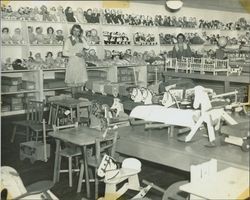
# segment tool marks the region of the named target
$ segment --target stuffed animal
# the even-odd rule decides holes
[[[74,16],[74,13],[72,8],[68,6],[65,10],[65,14],[67,22],[76,22],[76,20]]]
[[[56,31],[56,40],[58,44],[63,44],[64,40],[64,38],[63,31],[60,29]]]
[[[66,16],[65,14],[62,6],[58,6],[57,9],[57,17],[58,17],[60,22],[66,22],[67,21]]]
[[[36,27],[35,33],[36,31],[35,39],[36,37],[36,43],[39,44],[43,44],[44,42],[45,36],[44,36],[42,27]]]
[[[5,27],[3,28],[2,29],[2,35],[1,36],[2,44],[12,44],[13,42],[10,35],[9,30],[9,28]]]
[[[77,8],[75,15],[78,22],[81,23],[87,23],[87,21],[84,16],[84,13],[82,8]]]
[[[14,31],[14,35],[12,37],[13,44],[24,44],[23,35],[22,37],[21,29],[20,28],[16,28]]]
[[[46,6],[44,5],[43,4],[40,8],[40,13],[42,16],[42,20],[45,21],[52,21],[50,17],[50,15],[49,11],[48,11]]]

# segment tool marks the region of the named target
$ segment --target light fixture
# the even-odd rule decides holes
[[[183,1],[181,0],[166,0],[166,5],[169,9],[174,10],[178,10],[182,7],[183,3]]]

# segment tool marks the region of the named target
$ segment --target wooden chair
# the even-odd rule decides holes
[[[72,158],[76,158],[77,164],[75,165],[78,165],[78,159],[77,157],[82,155],[81,152],[81,150],[75,146],[73,146],[69,144],[65,144],[66,147],[64,149],[60,149],[59,153],[58,166],[59,171],[56,173],[59,173],[59,175],[57,176],[59,179],[60,173],[68,173],[69,175],[69,186],[72,187],[72,173],[74,172],[78,172],[81,170],[79,169],[72,169]],[[67,125],[59,126],[53,125],[53,129],[55,133],[56,132],[62,129],[73,128],[77,128],[78,126],[78,122],[75,122],[77,123]],[[64,157],[68,158],[68,169],[61,169],[61,161],[62,157]]]
[[[97,171],[100,164],[102,160],[102,157],[106,154],[112,156],[110,157],[114,157],[115,151],[118,134],[115,130],[114,135],[111,136],[110,137],[108,133],[106,136],[103,140],[97,139],[95,144],[94,155],[89,155],[87,158],[88,166],[94,168],[94,172],[95,192],[95,199],[99,198],[98,197],[98,187],[99,181],[97,175]],[[80,173],[78,183],[77,191],[78,193],[81,192],[82,184],[82,182],[85,182],[85,180],[83,180],[84,169],[84,165],[83,161],[80,161],[81,163]],[[86,168],[85,173],[88,173],[88,169],[87,170]]]
[[[11,142],[13,143],[15,139],[16,131],[18,127],[22,127],[26,128],[26,142],[29,138],[29,134],[30,126],[36,125],[39,124],[40,126],[40,132],[42,132],[42,122],[44,111],[45,102],[43,101],[39,101],[31,100],[27,102],[26,116],[26,120],[14,121],[12,123],[14,127],[13,128],[13,134],[12,132]],[[38,131],[36,134],[38,135]],[[34,129],[33,129],[33,130],[37,131]],[[34,126],[33,128],[35,128]]]

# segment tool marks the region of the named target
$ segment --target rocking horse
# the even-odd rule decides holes
[[[123,161],[120,169],[118,169],[118,167],[113,158],[107,155],[105,155],[102,160],[97,172],[97,173],[99,177],[104,177],[104,181],[106,185],[105,188],[105,192],[104,197],[98,199],[101,200],[115,200],[122,196],[127,190],[132,190],[140,192],[131,199],[134,199],[143,198],[152,186],[150,185],[145,186],[147,187],[142,188],[140,185],[139,181],[138,174],[141,170],[141,163],[138,159],[132,158],[127,158]],[[123,183],[123,184],[118,190],[118,184],[120,187],[120,184],[127,180],[127,182]]]
[[[141,88],[133,88],[131,93],[130,96],[131,94],[131,99],[136,103],[142,102],[143,98],[142,93],[140,89]]]
[[[153,93],[148,89],[143,87],[141,89],[142,98],[142,102],[145,104],[152,104]]]

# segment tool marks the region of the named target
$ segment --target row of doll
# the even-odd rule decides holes
[[[95,9],[89,8],[85,11],[81,8],[79,8],[75,11],[69,6],[65,9],[61,6],[56,7],[54,6],[48,9],[44,4],[40,8],[36,7],[33,8],[29,7],[20,7],[17,11],[13,11],[12,7],[9,4],[8,6],[2,5],[1,10],[2,18],[7,19],[19,19],[24,20],[45,21],[66,22],[93,23],[101,23],[99,22],[110,24],[118,24],[122,25],[125,24],[129,25],[146,26],[162,26],[173,27],[196,28],[215,29],[238,30],[250,30],[250,24],[243,16],[237,20],[238,21],[225,23],[219,20],[211,20],[197,19],[196,17],[178,16],[157,15],[153,16],[138,14],[133,14],[125,13],[120,9]]]
[[[47,30],[47,34],[43,34],[43,27],[39,26],[35,28],[35,32],[34,34],[34,29],[32,26],[28,26],[28,31],[29,43],[32,44],[63,44],[65,37],[63,31],[64,30],[59,29],[55,31],[53,27],[48,27]],[[22,31],[20,28],[15,28],[12,36],[8,27],[3,27],[2,29],[2,33],[1,37],[3,45],[4,44],[24,44],[24,39]],[[85,37],[88,43],[91,44],[98,44],[100,43],[100,39],[99,37],[96,29],[92,29],[90,30],[86,30],[85,33]]]

